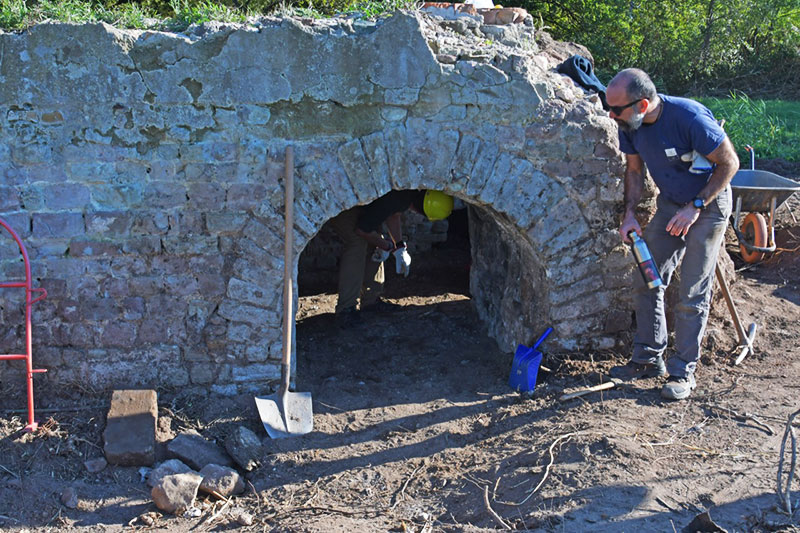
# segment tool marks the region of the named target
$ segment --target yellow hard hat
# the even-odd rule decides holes
[[[441,220],[446,218],[452,213],[454,202],[452,196],[446,194],[442,192],[433,190],[427,190],[424,197],[423,206],[423,210],[428,219],[432,221]]]

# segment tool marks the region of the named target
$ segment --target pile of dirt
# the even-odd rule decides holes
[[[507,387],[512,354],[500,352],[472,310],[467,281],[468,253],[450,243],[415,259],[411,277],[389,276],[386,295],[393,308],[363,315],[360,323],[342,330],[333,319],[334,291],[302,296],[297,324],[298,390],[313,393],[315,431],[303,437],[270,441],[261,426],[251,396],[231,398],[159,390],[161,435],[172,435],[189,428],[220,442],[237,426],[246,426],[264,438],[262,467],[248,474],[248,492],[227,502],[203,496],[199,518],[173,517],[157,513],[138,468],[112,466],[92,474],[84,462],[102,455],[102,431],[110,394],[91,390],[36,391],[42,431],[24,434],[23,398],[18,390],[3,389],[0,410],[0,523],[8,531],[120,531],[132,528],[176,532],[194,529],[290,532],[370,531],[475,532],[505,529],[536,531],[680,531],[706,509],[715,523],[729,531],[800,531],[800,514],[783,514],[776,490],[781,445],[788,416],[800,408],[800,238],[800,226],[785,207],[777,234],[779,251],[757,265],[745,265],[737,258],[735,242],[728,242],[739,275],[731,290],[744,323],[757,322],[756,353],[734,367],[736,335],[725,305],[713,310],[695,394],[688,401],[668,402],[660,399],[660,379],[648,380],[562,402],[561,393],[600,383],[605,372],[630,354],[609,352],[553,353],[543,342],[544,366],[533,394],[522,396]],[[254,519],[252,526],[241,526],[233,516],[245,509]],[[791,498],[798,503],[800,491],[796,474]]]

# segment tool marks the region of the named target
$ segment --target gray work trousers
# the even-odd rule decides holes
[[[644,230],[643,235],[665,284],[655,289],[648,289],[640,277],[636,285],[634,299],[637,325],[635,334],[632,361],[639,363],[652,363],[666,351],[668,340],[664,303],[665,290],[680,263],[679,299],[675,311],[675,354],[667,359],[667,369],[670,376],[685,377],[695,371],[700,354],[700,347],[704,334],[709,311],[717,258],[731,211],[732,201],[731,188],[727,187],[703,210],[685,237],[674,237],[665,230],[668,222],[682,206],[659,196],[657,200],[657,211]]]
[[[341,213],[332,219],[331,224],[334,230],[343,242],[343,249],[339,264],[338,297],[335,313],[339,313],[344,310],[355,309],[360,296],[362,309],[376,302],[383,291],[384,279],[384,272],[383,263],[373,262],[367,253],[371,254],[374,248],[370,247],[366,241],[355,233],[359,212],[359,208],[352,208]]]

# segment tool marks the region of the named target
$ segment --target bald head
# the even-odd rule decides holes
[[[655,86],[650,78],[644,71],[634,68],[630,68],[621,71],[614,77],[608,85],[608,88],[612,88],[624,91],[630,100],[646,99],[653,101],[657,101],[657,92]]]

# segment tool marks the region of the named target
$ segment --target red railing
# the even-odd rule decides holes
[[[29,431],[36,431],[38,424],[34,418],[33,379],[33,374],[46,372],[46,369],[32,369],[32,344],[31,305],[47,297],[47,291],[43,288],[32,288],[31,272],[29,258],[25,247],[17,234],[1,217],[0,225],[8,231],[18,246],[23,258],[25,270],[25,281],[18,281],[0,282],[0,288],[24,288],[26,300],[25,309],[26,333],[26,354],[0,354],[0,360],[13,360],[24,359],[26,363],[27,379],[28,423],[25,429]],[[34,292],[41,293],[37,298],[31,298]]]

